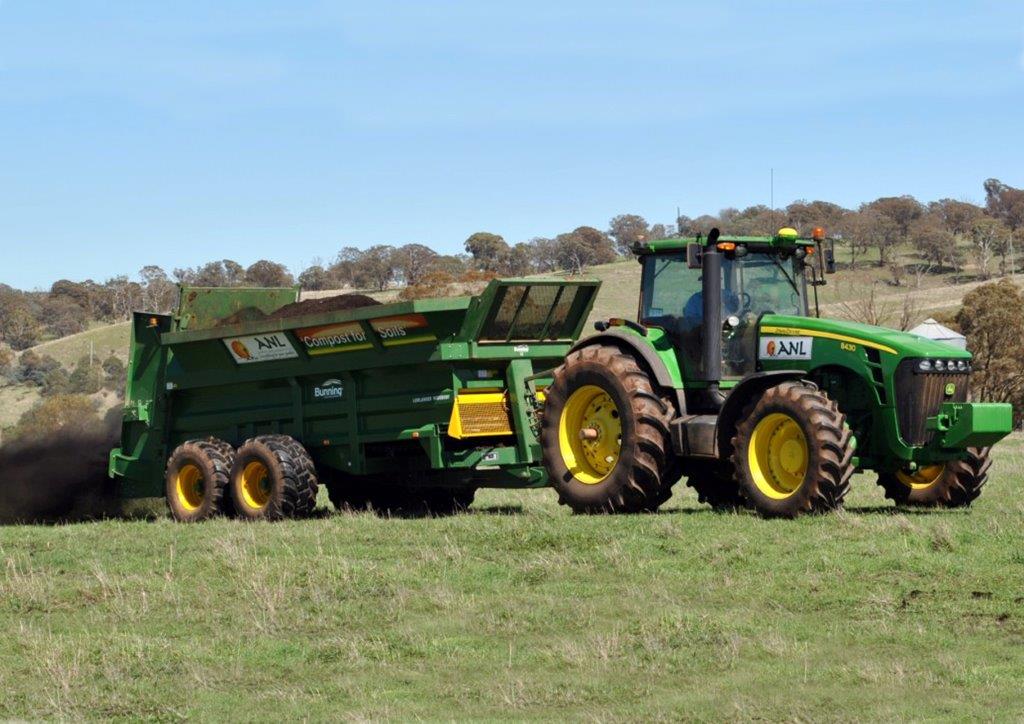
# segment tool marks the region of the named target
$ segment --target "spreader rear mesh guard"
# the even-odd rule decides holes
[[[503,393],[465,393],[457,396],[448,433],[453,437],[460,438],[513,434],[507,395]]]

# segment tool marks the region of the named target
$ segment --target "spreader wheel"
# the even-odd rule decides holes
[[[168,460],[165,476],[165,494],[172,516],[179,522],[197,522],[223,513],[231,506],[225,492],[228,486],[230,470],[233,463],[234,449],[229,443],[213,438],[200,440],[190,440],[178,446]]]
[[[952,508],[969,506],[980,494],[988,478],[988,472],[991,465],[990,448],[969,448],[961,459],[929,466],[923,466],[912,472],[879,473],[878,484],[882,486],[886,496],[899,505]]]
[[[318,486],[315,468],[305,448],[293,438],[283,435],[264,435],[247,440],[237,451],[230,475],[230,489],[235,511],[241,517],[257,520],[276,520],[284,518],[308,516],[314,509]]]

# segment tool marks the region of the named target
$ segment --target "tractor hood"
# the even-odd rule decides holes
[[[807,317],[767,314],[762,317],[760,323],[761,336],[802,336],[828,339],[876,349],[903,357],[945,358],[950,359],[971,359],[971,353],[951,345],[912,334],[881,327],[853,322]]]

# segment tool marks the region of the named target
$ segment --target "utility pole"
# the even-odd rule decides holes
[[[1010,268],[1010,272],[1011,280],[1015,279],[1015,264],[1013,244],[1013,233],[1011,232],[1009,236],[1009,250]]]

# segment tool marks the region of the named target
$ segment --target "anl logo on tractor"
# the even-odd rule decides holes
[[[759,354],[760,359],[810,360],[812,356],[813,338],[809,337],[762,337],[760,341]]]

